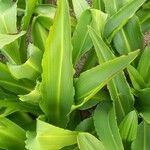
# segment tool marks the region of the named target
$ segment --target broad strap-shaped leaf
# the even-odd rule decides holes
[[[107,12],[109,15],[110,16],[114,15],[117,11],[120,11],[118,10],[126,4],[126,3],[132,1],[130,0],[112,0],[110,4],[110,1],[108,0],[103,0],[105,7],[106,14]]]
[[[57,127],[47,123],[38,119],[37,122],[36,132],[27,132],[26,148],[32,150],[57,150],[62,148],[66,146],[72,145],[77,143],[77,136],[78,132],[74,131],[67,130],[60,128]]]
[[[17,80],[12,77],[7,66],[8,65],[6,65],[2,63],[0,63],[0,86],[5,89],[11,92],[18,94],[26,94],[33,90],[34,85],[33,83],[27,80]]]
[[[18,95],[20,100],[24,102],[30,103],[33,104],[38,105],[40,100],[41,100],[40,86],[40,82],[37,82],[37,83],[34,89],[29,93],[25,95]]]
[[[56,7],[54,5],[48,4],[41,4],[37,5],[34,11],[34,13],[40,16],[42,15],[43,16],[49,16],[50,18],[54,18],[56,11]]]
[[[95,106],[100,102],[106,100],[110,100],[110,98],[109,94],[106,90],[102,89],[96,94],[88,101],[81,107],[78,109],[83,110],[87,110],[94,107]]]
[[[134,99],[129,86],[126,80],[125,76],[123,72],[120,72],[117,76],[112,79],[107,85],[110,93],[111,98],[113,101],[115,106],[115,110],[117,114],[117,117],[119,123],[125,116],[127,114],[131,111],[133,110],[133,105]],[[89,32],[94,45],[99,62],[99,64],[101,64],[110,60],[116,57],[114,55],[111,51],[111,50],[106,44],[103,40],[101,36],[98,34],[91,28],[89,28]]]
[[[104,5],[103,0],[93,0],[92,2],[93,8],[100,10],[104,10]]]
[[[8,63],[8,65],[7,63],[10,73],[11,71],[12,76],[16,78],[17,79],[22,79],[27,78],[25,79],[33,80],[35,81],[37,77],[38,77],[41,72],[41,63],[43,54],[41,50],[36,47],[32,44],[29,44],[28,47],[28,59],[24,64],[18,65]]]
[[[128,69],[129,76],[131,80],[132,86],[133,84],[134,89],[138,90],[142,89],[146,87],[146,84],[143,78],[139,73],[137,70],[138,69],[135,69],[132,65],[128,66],[127,70]]]
[[[115,114],[115,111],[113,105],[112,106],[111,102],[101,102],[97,107],[94,114],[94,123],[97,134],[99,138],[105,147],[106,149],[111,150],[122,150],[124,149],[123,146],[121,139],[121,137],[119,133],[119,128],[118,130],[117,122]],[[109,141],[109,145],[108,143]]]
[[[90,9],[83,12],[76,26],[76,28],[73,34],[72,40],[73,48],[73,60],[74,66],[76,65],[83,54],[87,52],[91,49],[93,45],[88,32],[88,26],[91,25],[97,32],[101,33],[100,31],[104,29],[105,21],[107,18],[107,14],[104,13],[98,10],[94,9]]]
[[[25,132],[25,130],[24,130],[16,124],[8,119],[4,117],[0,117],[0,148],[10,150],[14,150],[18,149],[23,150],[25,149],[25,144],[24,140],[26,139]]]
[[[91,117],[89,118],[87,118],[80,122],[77,126],[75,130],[77,131],[86,132],[90,132],[94,131],[95,127],[94,128],[93,118]]]
[[[2,51],[4,50],[2,48],[5,48],[3,47],[13,42],[19,38],[20,37],[24,35],[25,33],[23,30],[22,32],[15,34],[0,34],[0,49],[2,49]],[[5,53],[6,53],[8,52],[3,52]]]
[[[148,8],[144,8],[148,6],[148,3],[145,3],[142,8],[143,9],[141,9],[135,14],[138,16],[142,30],[143,34],[144,33],[150,29],[150,24],[149,26],[150,18],[150,9]]]
[[[49,17],[45,16],[38,16],[34,18],[32,24],[32,39],[35,46],[36,46],[43,51],[45,50],[45,46],[46,40],[48,36],[48,30],[40,23],[42,19],[43,23],[48,24],[49,28],[50,28],[50,26],[52,23]]]
[[[135,15],[130,19],[129,19],[127,24],[121,29],[120,30],[120,31],[116,33],[113,40],[114,44],[114,45],[116,49],[119,53],[120,54],[127,54],[129,52],[134,51],[134,50],[143,48],[143,36],[141,31],[140,24],[138,19]],[[121,8],[132,1],[133,0],[113,0],[111,4],[109,1],[110,0],[105,0],[104,2],[105,4],[106,12],[111,16],[118,12]]]
[[[30,20],[34,11],[36,4],[37,0],[27,0],[26,3],[26,9],[25,14],[22,21],[22,28],[23,30],[27,30],[29,26]]]
[[[74,11],[77,19],[79,19],[82,13],[86,10],[90,8],[86,0],[72,0],[73,6]]]
[[[149,102],[150,94],[150,88],[147,88],[140,90],[137,95],[138,96],[137,103],[137,105],[138,103],[137,108],[140,114],[146,122],[150,124],[150,108],[149,110],[150,106],[150,100]]]
[[[24,31],[28,30],[30,23],[30,21],[32,17],[32,15],[34,11],[36,4],[38,0],[26,0],[26,6],[25,13],[22,19],[22,30],[24,30]],[[26,35],[22,37],[20,41],[20,47],[21,55],[21,59],[23,63],[25,62],[27,57],[26,46]]]
[[[74,92],[73,85],[73,76],[72,55],[71,34],[71,27],[70,22],[69,9],[67,0],[58,0],[58,7],[55,19],[54,18],[54,23],[50,31],[47,41],[45,51],[43,58],[42,65],[43,69],[41,86],[42,100],[40,104],[42,109],[45,113],[48,118],[49,122],[50,122],[56,125],[65,127],[67,123],[67,114],[69,113],[71,106],[73,103]]]
[[[119,126],[120,134],[123,141],[123,142],[125,149],[130,149],[131,145],[131,144],[135,139],[137,134],[138,122],[138,117],[136,112],[134,111],[132,111],[128,114],[127,114]]]
[[[17,28],[16,24],[17,20],[16,21],[17,15],[17,3],[12,2],[14,1],[6,0],[1,0],[0,3],[0,34],[11,34],[17,34]],[[21,62],[19,48],[18,43],[17,41],[13,42],[13,41],[16,39],[12,37],[16,36],[18,39],[17,35],[12,36],[10,35],[10,37],[10,38],[8,36],[7,35],[3,35],[4,36],[4,40],[6,43],[5,39],[6,38],[8,37],[8,40],[9,42],[7,42],[8,45],[3,48],[3,52],[6,57],[7,57],[8,61],[13,63],[20,64]],[[10,41],[11,43],[10,39],[11,38],[11,39],[15,39],[13,40],[11,41],[14,43],[9,44]],[[1,41],[3,41],[2,39],[2,35],[1,36]],[[3,43],[1,47],[4,46]],[[13,48],[13,52],[12,50]]]
[[[74,66],[76,65],[80,58],[82,54],[83,54],[89,50],[92,46],[92,43],[90,38],[88,34],[88,28],[87,26],[91,24],[92,18],[91,11],[89,10],[85,10],[87,11],[83,12],[80,18],[81,19],[79,19],[74,32],[73,35],[72,39],[73,51],[72,56],[73,54],[73,62]]]
[[[0,116],[3,116],[4,117],[16,112],[30,112],[36,115],[38,115],[42,113],[41,108],[40,110],[39,106],[33,104],[25,103],[27,102],[22,102],[17,99],[7,99],[3,100],[0,100]]]
[[[131,1],[124,6],[117,12],[109,18],[106,24],[105,29],[105,36],[110,39],[107,40],[110,42],[112,39],[115,33],[121,29],[127,22],[135,13],[143,4],[146,0],[137,0],[135,1],[133,0]]]
[[[116,34],[113,39],[114,45],[119,54],[126,54],[137,49],[142,49],[143,47],[143,40],[144,40],[139,21],[137,17],[135,16],[134,16],[130,19],[129,19],[128,23],[118,32]]]
[[[126,56],[123,56],[119,57],[97,66],[89,70],[82,73],[75,83],[75,87],[76,93],[75,97],[76,101],[76,105],[77,103],[78,105],[72,107],[72,110],[80,107],[90,99],[105,85],[116,75],[126,67],[127,67],[130,62],[138,55],[139,51],[135,51],[137,52],[133,52]]]
[[[139,61],[139,63],[137,69],[139,73],[143,78],[145,82],[149,84],[150,82],[150,75],[149,77],[150,73],[150,60],[149,62],[150,54],[150,46],[147,46],[144,50]]]
[[[77,138],[78,144],[79,149],[82,150],[105,150],[105,149],[102,142],[97,139],[97,138],[92,135],[88,133],[79,133]]]
[[[138,129],[137,136],[135,140],[132,145],[132,148],[130,149],[135,150],[149,150],[150,148],[150,141],[149,143],[150,139],[150,124],[149,124],[144,121],[143,122],[139,124]]]
[[[3,34],[7,34],[12,33],[12,34],[17,32],[16,20],[17,10],[17,4],[9,0],[1,0],[0,3],[0,33]]]

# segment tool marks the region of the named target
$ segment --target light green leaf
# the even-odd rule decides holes
[[[29,93],[25,95],[19,95],[19,99],[24,102],[25,102],[38,105],[40,100],[41,100],[40,86],[40,82],[37,82],[37,83],[34,89]]]
[[[103,0],[105,7],[106,14],[107,12],[109,15],[110,16],[114,15],[117,11],[119,11],[120,8],[124,6],[127,2],[128,1],[128,2],[132,0],[114,0],[110,3],[110,1],[108,0]]]
[[[88,118],[87,118],[80,122],[77,126],[75,130],[77,131],[88,132],[92,132],[94,130],[94,126],[93,119],[92,117]]]
[[[137,0],[135,1],[133,0],[131,1],[124,6],[122,8],[109,18],[106,24],[105,29],[105,36],[110,39],[107,40],[110,42],[117,31],[119,31],[127,22],[135,13],[143,4],[146,0]]]
[[[120,73],[120,74],[115,77],[108,83],[108,87],[110,94],[112,100],[113,100],[115,107],[115,108],[117,115],[118,122],[120,122],[124,117],[124,116],[132,110],[133,110],[133,105],[134,99],[129,86],[126,80],[125,76],[123,72]],[[89,28],[89,32],[94,45],[95,49],[99,62],[99,64],[101,64],[110,60],[114,58],[116,58],[115,57],[111,50],[106,44],[103,40],[101,36],[94,31],[90,26]]]
[[[18,65],[7,63],[9,70],[13,77],[15,77],[17,79],[23,79],[25,78],[31,80],[36,80],[36,79],[39,75],[41,72],[41,63],[43,54],[41,50],[36,47],[32,44],[29,44],[28,47],[28,59],[24,64]]]
[[[119,128],[118,130],[117,122],[115,114],[115,111],[112,104],[109,102],[101,102],[97,107],[94,114],[94,123],[97,134],[99,138],[102,142],[106,149],[111,150],[122,150],[124,149],[123,146],[121,139],[121,137],[119,133]]]
[[[1,0],[0,3],[0,33],[3,34],[7,34],[12,33],[12,34],[17,32],[16,20],[17,12],[17,4],[9,0]]]
[[[150,56],[150,46],[147,46],[144,50],[141,56],[137,69],[140,74],[143,78],[146,83],[149,83],[150,81],[150,76],[149,78],[150,70],[150,64],[149,60]]]
[[[12,43],[13,42],[25,34],[27,32],[22,31],[22,32],[15,34],[0,34],[0,50],[1,48],[3,52],[4,51],[4,53],[7,53],[7,51],[5,51],[5,48],[3,51],[2,47],[3,49],[4,47],[5,46]],[[11,54],[10,56],[12,56]]]
[[[1,0],[0,3],[0,26],[1,42],[0,46],[3,47],[3,52],[3,53],[9,62],[16,64],[20,64],[21,63],[20,54],[18,43],[19,42],[15,41],[17,39],[24,34],[21,33],[21,35],[16,33],[18,32],[17,30],[16,21],[17,23],[16,17],[17,19],[17,4],[9,0]],[[15,34],[13,35],[8,35],[10,34]],[[8,38],[8,42],[7,40]],[[7,46],[5,46],[6,44]],[[13,48],[13,52],[12,50]],[[12,42],[14,43],[11,43]],[[10,45],[7,45],[8,44]]]
[[[119,126],[120,134],[122,138],[125,149],[130,149],[132,141],[135,140],[137,132],[138,124],[138,117],[136,112],[135,111],[131,111],[131,112],[127,114]]]
[[[45,46],[46,40],[48,36],[48,31],[41,25],[40,21],[41,17],[49,20],[50,22],[50,18],[49,17],[41,16],[37,16],[39,17],[35,17],[33,20],[32,25],[32,39],[35,46],[36,46],[43,51],[45,50]],[[49,27],[50,29],[50,25],[49,23]]]
[[[130,67],[129,65],[127,69],[128,69],[129,76],[131,80],[133,87],[137,90],[138,90],[142,89],[146,87],[146,84],[143,78],[139,73],[134,67],[130,65]]]
[[[132,148],[130,149],[135,150],[149,150],[150,148],[150,141],[149,143],[150,139],[150,124],[147,124],[145,121],[141,123],[140,124],[138,127],[137,137],[136,138],[132,145]]]
[[[21,101],[14,99],[12,99],[8,100],[10,99],[6,99],[4,100],[0,100],[0,116],[3,116],[4,117],[9,115],[15,112],[30,112],[36,115],[38,114],[38,115],[42,113],[42,112],[39,107],[40,106],[38,106],[24,102],[19,102]]]
[[[60,128],[57,127],[47,123],[40,120],[37,120],[37,122],[36,133],[28,132],[27,133],[26,148],[32,150],[57,150],[62,148],[66,146],[72,145],[77,143],[77,136],[78,132],[74,131],[71,131]]]
[[[10,72],[9,71],[8,67],[5,64],[1,63],[0,64],[0,86],[7,90],[17,94],[26,94],[33,90],[34,85],[33,83],[28,81],[29,80],[17,80],[12,77]]]
[[[104,5],[103,0],[93,0],[92,5],[93,3],[93,8],[100,10],[104,10]]]
[[[135,51],[137,52],[133,52],[126,56],[123,56],[119,57],[97,66],[89,70],[82,73],[75,83],[76,95],[75,94],[76,104],[78,104],[79,105],[74,105],[72,106],[72,110],[80,107],[90,99],[105,85],[118,73],[126,67],[127,67],[130,62],[138,55],[139,51]]]
[[[85,1],[87,0],[72,0],[73,6],[74,11],[77,19],[79,19],[82,13],[86,10],[90,8],[87,2]]]
[[[22,19],[22,30],[26,31],[27,30],[28,30],[30,23],[30,21],[32,17],[32,15],[34,11],[36,4],[38,0],[26,0],[26,6],[25,13]],[[26,36],[23,36],[20,41],[20,47],[21,55],[21,59],[23,63],[25,62],[27,57],[26,46]]]
[[[77,26],[76,24],[76,28],[73,34],[72,40],[73,50],[73,61],[74,65],[76,65],[82,54],[83,54],[89,50],[92,46],[92,43],[90,38],[88,34],[88,30],[87,26],[91,24],[92,18],[91,11],[89,10],[87,10],[84,12],[83,13],[78,21]]]
[[[102,141],[100,141],[95,137],[92,135],[88,133],[79,133],[77,138],[78,144],[80,150],[105,150],[104,145],[103,147],[103,143],[100,142]]]
[[[149,31],[150,27],[149,23],[150,21],[150,9],[143,9],[145,8],[141,9],[135,14],[138,16],[142,30],[143,34],[144,33],[147,31]],[[146,3],[145,4],[146,6]]]
[[[143,47],[143,35],[141,31],[141,29],[138,18],[135,16],[133,16],[124,27],[124,28],[119,31],[114,37],[114,41],[113,39],[114,45],[119,54],[126,54],[137,49],[142,49]]]
[[[41,86],[42,100],[40,103],[42,109],[45,113],[48,118],[49,122],[62,127],[65,127],[67,123],[67,114],[69,113],[71,106],[73,103],[74,92],[73,85],[73,68],[71,60],[72,56],[71,34],[71,27],[69,13],[69,9],[67,0],[58,0],[58,7],[55,19],[54,18],[54,23],[50,31],[47,41],[44,55],[42,65],[43,69]]]
[[[22,20],[22,30],[27,30],[29,26],[30,20],[34,11],[36,4],[37,0],[26,0],[26,7],[25,14]]]
[[[24,140],[26,139],[25,132],[23,129],[16,124],[9,120],[9,119],[2,117],[0,117],[0,148],[10,150],[14,150],[18,149],[23,150],[25,149],[25,145]]]
[[[34,13],[40,15],[45,16],[49,16],[50,18],[54,18],[56,11],[56,9],[54,5],[48,4],[40,4],[38,5],[37,5],[34,11]]]
[[[102,89],[103,90],[101,90],[88,101],[81,107],[78,109],[83,110],[89,109],[95,106],[100,102],[105,100],[109,100],[110,98],[108,92],[106,92],[106,91]]]
[[[149,111],[150,105],[150,100],[149,102],[150,94],[150,88],[146,88],[144,89],[143,89],[139,91],[137,96],[138,96],[137,102],[138,106],[137,107],[140,113],[140,114],[146,122],[150,124],[150,109]]]

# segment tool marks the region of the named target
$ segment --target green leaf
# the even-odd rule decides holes
[[[106,24],[105,29],[105,35],[108,39],[109,43],[111,41],[116,32],[120,30],[127,22],[135,13],[143,4],[146,0],[137,0],[135,1],[133,0],[131,1],[124,6],[117,12],[109,18]]]
[[[29,26],[30,20],[34,11],[36,4],[37,0],[26,0],[26,7],[25,14],[22,20],[22,30],[27,30]]]
[[[20,100],[24,102],[25,102],[38,105],[40,100],[41,100],[40,86],[40,82],[37,82],[37,83],[34,89],[29,93],[25,95],[18,95]]]
[[[41,26],[40,20],[44,18],[43,17],[47,20],[46,21],[49,20],[50,22],[50,18],[49,17],[41,16],[37,16],[39,17],[35,17],[33,20],[32,25],[32,39],[35,46],[36,46],[43,51],[45,50],[45,46],[46,40],[48,36],[48,32],[44,26],[42,24]],[[50,25],[49,23],[49,27],[50,29]],[[43,22],[45,23],[45,21]]]
[[[7,63],[9,70],[13,77],[15,77],[17,79],[23,79],[25,78],[31,80],[36,80],[36,79],[39,75],[41,72],[41,63],[43,54],[40,49],[39,49],[32,44],[29,44],[28,47],[28,59],[24,64],[18,65]]]
[[[122,138],[125,149],[130,149],[131,145],[131,144],[135,139],[137,134],[138,122],[138,117],[136,112],[135,111],[131,111],[131,112],[127,114],[119,126],[120,134]]]
[[[1,63],[0,64],[0,86],[7,90],[17,94],[26,94],[30,92],[30,90],[31,92],[34,85],[33,83],[28,81],[29,80],[17,80],[12,77],[10,72],[9,71],[8,67],[5,64]]]
[[[119,130],[117,124],[115,113],[113,106],[110,102],[101,102],[97,107],[94,114],[94,123],[97,134],[99,138],[102,142],[106,149],[117,150],[122,150],[124,149],[123,146],[121,139],[121,137],[119,133]]]
[[[85,1],[87,0],[72,0],[73,6],[74,11],[77,19],[79,19],[82,13],[86,10],[90,8],[87,2]]]
[[[146,84],[143,78],[139,73],[134,67],[130,65],[130,67],[129,65],[127,69],[128,69],[129,76],[131,80],[132,84],[134,88],[134,89],[138,90],[142,89],[146,87]]]
[[[82,73],[75,83],[76,95],[75,94],[76,103],[77,105],[73,105],[72,110],[80,107],[90,99],[105,85],[118,73],[126,67],[127,67],[132,60],[138,55],[139,51],[135,51],[137,52],[133,52],[126,56],[123,56],[119,57],[97,66],[89,70]]]
[[[49,122],[62,127],[65,127],[67,123],[67,114],[69,113],[71,106],[73,103],[74,92],[73,85],[73,68],[71,60],[72,56],[71,34],[71,27],[69,13],[69,9],[67,0],[59,0],[58,3],[58,7],[55,19],[47,40],[45,51],[43,58],[42,65],[43,69],[41,86],[42,100],[40,103],[42,109],[45,113],[48,118]]]
[[[150,112],[149,107],[150,109],[150,103],[149,99],[150,95],[150,88],[146,88],[144,89],[143,89],[139,91],[137,97],[138,95],[137,104],[138,104],[137,107],[140,113],[140,114],[146,122],[150,124]]]
[[[110,1],[108,0],[103,0],[105,7],[106,14],[107,12],[109,15],[110,16],[114,15],[118,10],[119,12],[119,9],[123,7],[125,5],[127,4],[125,3],[132,1],[130,0],[113,0],[110,4]]]
[[[30,112],[36,115],[39,114],[43,113],[42,112],[38,106],[24,102],[20,102],[19,100],[14,99],[10,100],[12,99],[8,100],[10,99],[6,99],[4,100],[0,100],[0,116],[3,116],[4,117],[9,115],[15,112]]]
[[[135,14],[138,16],[142,30],[143,34],[144,33],[150,29],[150,24],[149,26],[150,18],[150,9],[143,9],[145,8],[141,9]],[[146,3],[145,4],[146,6]],[[144,5],[143,6],[144,8]]]
[[[108,83],[108,87],[110,94],[111,98],[113,101],[115,105],[115,108],[117,115],[118,122],[120,122],[124,117],[127,114],[132,110],[133,110],[133,105],[134,99],[129,86],[126,80],[125,76],[123,72],[120,73],[115,77]],[[95,49],[99,62],[99,64],[103,64],[103,63],[108,61],[114,58],[116,58],[115,57],[111,50],[106,44],[103,40],[101,36],[94,31],[90,26],[89,28],[89,32],[94,45]]]
[[[78,124],[75,130],[77,131],[88,132],[92,132],[94,130],[94,126],[93,119],[92,117],[85,119]]]
[[[56,11],[56,7],[54,5],[48,4],[41,4],[37,5],[34,11],[35,14],[45,16],[49,16],[50,18],[54,18]]]
[[[150,64],[149,60],[150,56],[150,46],[147,46],[144,50],[141,56],[137,69],[140,74],[143,78],[146,83],[149,83],[150,81],[150,76],[149,78],[150,70]]]
[[[104,5],[103,0],[93,0],[92,5],[93,3],[93,8],[100,10],[104,10]]]
[[[83,54],[89,50],[92,46],[92,43],[90,38],[88,34],[88,30],[87,26],[91,24],[92,18],[91,11],[89,10],[87,10],[84,12],[83,13],[78,21],[77,26],[76,24],[76,28],[73,34],[72,40],[73,50],[73,62],[74,66],[76,65],[82,54]]]
[[[137,137],[136,138],[132,145],[132,150],[149,150],[150,148],[150,142],[149,144],[150,138],[150,124],[147,124],[145,121],[141,123],[140,124],[138,127]]]
[[[0,49],[2,49],[2,51],[5,51],[5,49],[3,50],[2,48],[7,45],[13,42],[25,34],[25,32],[23,31],[17,34],[0,34]],[[6,53],[8,52],[3,52]],[[11,54],[10,56],[12,56]]]
[[[26,31],[27,30],[28,30],[30,23],[30,21],[32,17],[32,15],[34,11],[36,4],[38,0],[26,0],[26,6],[25,13],[22,19],[22,30]],[[20,44],[21,58],[22,62],[25,62],[26,60],[27,55],[26,50],[26,36],[23,36],[21,39]]]
[[[80,150],[105,150],[104,145],[103,147],[103,143],[100,142],[102,141],[100,141],[95,137],[92,135],[88,133],[79,133],[77,138],[78,144]]]
[[[9,0],[1,0],[0,3],[0,34],[2,34],[1,37],[1,42],[3,42],[5,41],[8,45],[3,48],[3,52],[6,57],[10,63],[11,62],[14,63],[19,64],[21,63],[20,54],[18,43],[15,39],[19,38],[20,35],[16,34],[17,32],[17,28],[16,24],[17,20],[17,4]],[[15,34],[15,35],[11,35],[9,36],[6,34]],[[1,46],[2,47],[3,47],[5,43],[2,43]],[[8,38],[8,42],[4,39]],[[2,37],[3,35],[3,39]],[[13,48],[13,52],[12,50]],[[16,42],[13,42],[14,41]],[[14,43],[11,43],[12,42]],[[9,44],[10,43],[12,44]]]
[[[57,127],[47,123],[40,120],[37,120],[37,122],[36,133],[32,132],[27,132],[26,148],[32,150],[57,150],[62,148],[66,146],[72,145],[77,143],[77,136],[78,132],[74,131],[71,131],[60,128]]]
[[[0,148],[10,150],[14,150],[18,149],[23,150],[25,149],[25,145],[24,140],[26,139],[25,135],[25,131],[20,127],[19,126],[8,119],[3,117],[0,117]]]
[[[103,90],[101,90],[88,101],[81,107],[78,109],[83,110],[89,109],[95,106],[100,102],[105,100],[109,100],[110,98],[108,92],[106,92],[106,91],[102,89]]]
[[[16,21],[17,11],[16,12],[17,8],[17,4],[9,0],[1,0],[0,3],[0,33],[3,34],[16,33],[17,31]]]
[[[142,49],[143,47],[143,35],[141,31],[141,29],[138,18],[135,16],[133,16],[124,27],[124,28],[119,31],[114,37],[114,41],[113,39],[114,45],[119,54],[126,54],[137,49]]]

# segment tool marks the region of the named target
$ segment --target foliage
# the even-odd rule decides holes
[[[57,0],[57,4],[43,0],[0,0],[0,50],[6,60],[5,62],[0,62],[0,149],[5,150],[83,150],[150,150],[150,148],[150,77],[150,46],[143,47],[143,34],[150,29],[150,3],[145,0],[115,0],[111,1],[105,0],[93,0],[90,5],[84,0]],[[84,56],[87,60],[81,65]],[[77,70],[79,65],[80,71]]]

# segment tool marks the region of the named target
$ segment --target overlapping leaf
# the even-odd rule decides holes
[[[67,123],[67,114],[69,113],[71,106],[73,103],[74,90],[73,87],[73,68],[71,59],[72,57],[71,33],[71,26],[70,21],[68,4],[67,0],[59,0],[58,3],[58,8],[55,19],[54,18],[54,23],[50,31],[47,41],[44,55],[42,65],[43,69],[41,87],[42,100],[40,104],[42,109],[46,114],[50,122],[55,124],[56,125],[65,127]]]

